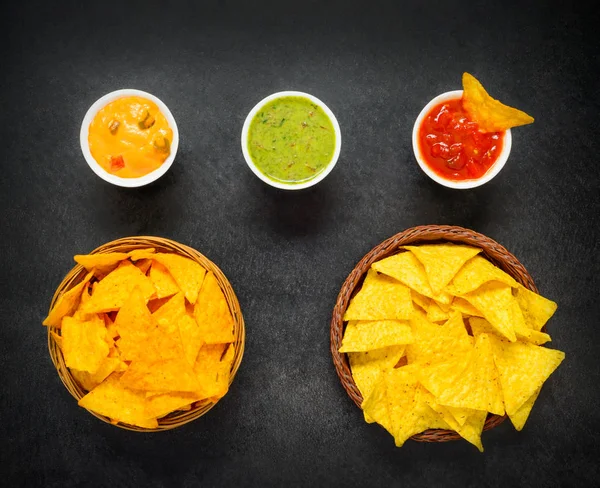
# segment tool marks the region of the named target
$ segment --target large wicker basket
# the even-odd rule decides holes
[[[235,355],[230,374],[229,384],[231,384],[240,365],[243,356],[245,343],[245,326],[239,303],[231,285],[221,270],[211,261],[197,251],[189,247],[165,238],[146,236],[121,238],[103,245],[96,249],[91,253],[128,252],[132,250],[153,247],[158,252],[175,253],[196,261],[206,269],[213,272],[224,294],[234,321]],[[150,429],[121,423],[113,424],[124,429],[143,432],[152,432],[168,430],[183,425],[200,417],[209,411],[217,403],[209,400],[203,400],[193,404],[191,409],[186,411],[176,411],[158,420],[158,428]],[[65,387],[77,401],[87,393],[77,382],[66,365],[63,355],[54,338],[50,332],[61,333],[59,329],[48,327],[48,345],[51,358]],[[86,274],[85,269],[80,265],[76,265],[66,276],[57,289],[50,305],[51,310],[59,297],[82,280]],[[108,423],[112,423],[109,418],[90,411],[91,414]]]
[[[352,377],[347,354],[339,353],[346,324],[342,319],[352,297],[360,288],[368,270],[373,263],[401,251],[402,246],[423,243],[449,242],[467,244],[482,249],[482,256],[503,270],[528,289],[538,292],[532,278],[523,265],[510,252],[493,240],[472,230],[454,226],[438,225],[427,225],[408,229],[395,235],[381,243],[364,256],[352,271],[343,284],[333,311],[330,330],[331,338],[331,351],[336,370],[344,388],[355,404],[361,409],[363,398]],[[410,437],[414,440],[425,442],[441,442],[460,439],[459,435],[452,430],[432,429]],[[488,414],[483,430],[488,430],[502,423],[507,416]]]

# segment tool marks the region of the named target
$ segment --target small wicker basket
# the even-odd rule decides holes
[[[493,240],[477,232],[456,226],[436,225],[427,225],[410,228],[391,237],[375,247],[360,260],[343,284],[334,307],[330,330],[331,340],[331,352],[337,373],[345,390],[356,405],[361,408],[363,398],[352,377],[347,354],[339,353],[346,324],[342,319],[352,297],[360,288],[370,266],[375,262],[399,252],[404,245],[450,242],[470,245],[482,249],[482,255],[528,289],[538,292],[532,278],[525,268],[510,252]],[[440,429],[431,429],[411,437],[414,441],[429,442],[441,442],[462,439],[455,431]],[[494,428],[505,420],[506,416],[488,414],[483,430]]]
[[[231,285],[221,270],[211,261],[197,251],[187,246],[165,238],[146,236],[122,238],[105,244],[94,250],[91,254],[102,254],[112,252],[128,252],[136,249],[155,248],[157,252],[175,253],[193,260],[201,265],[208,271],[213,272],[224,294],[234,321],[234,338],[235,354],[230,374],[230,386],[241,363],[244,351],[245,341],[245,326],[239,303]],[[113,424],[108,417],[89,411],[92,415],[106,422],[124,429],[143,432],[154,432],[168,430],[178,427],[199,418],[210,410],[217,402],[203,400],[193,404],[191,409],[186,411],[176,411],[158,420],[158,428],[150,429],[121,423]],[[51,332],[60,334],[60,330],[52,327],[48,327],[48,344],[50,356],[64,385],[74,398],[78,401],[87,393],[77,382],[66,365],[61,351]],[[51,310],[58,298],[82,280],[86,273],[85,268],[78,264],[67,274],[55,292],[50,306]]]

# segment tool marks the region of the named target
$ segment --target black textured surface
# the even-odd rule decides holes
[[[336,2],[224,2],[175,3],[71,2],[15,2],[2,13],[0,143],[1,166],[0,341],[0,473],[6,486],[437,486],[589,486],[598,484],[598,434],[600,430],[599,262],[600,168],[598,164],[599,60],[598,9],[558,2]],[[437,445],[409,442],[400,450],[380,427],[366,424],[338,382],[328,350],[329,319],[340,285],[357,261],[376,243],[407,227],[431,222],[466,226],[490,236],[511,250],[531,272],[542,293],[560,304],[549,326],[553,347],[566,351],[567,359],[546,384],[523,432],[516,433],[509,422],[484,435],[484,455],[464,441]],[[58,379],[48,356],[43,318],[54,290],[73,263],[72,257],[113,239],[140,233],[168,237],[197,248],[221,266],[237,292],[247,324],[247,346],[243,363],[229,394],[207,416],[172,432],[140,436],[102,423],[78,407]],[[460,192],[445,189],[428,180],[415,164],[410,141],[413,121],[425,103],[441,92],[458,88],[464,70],[474,73],[494,96],[535,116],[535,124],[514,130],[512,154],[501,174],[483,188]],[[334,171],[317,188],[299,193],[284,193],[266,187],[245,167],[238,140],[245,114],[265,95],[284,89],[305,90],[324,100],[336,115],[343,131],[342,155]],[[174,166],[159,182],[142,189],[120,189],[104,183],[89,170],[79,149],[78,132],[86,109],[101,95],[124,86],[149,91],[167,103],[179,124],[181,142]]]

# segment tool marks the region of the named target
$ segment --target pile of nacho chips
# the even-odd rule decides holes
[[[348,354],[353,377],[364,399],[362,406],[366,422],[378,422],[393,435],[399,447],[411,436],[429,429],[452,429],[482,451],[481,434],[488,413],[508,416],[517,430],[522,429],[544,382],[564,359],[564,353],[540,346],[550,340],[550,336],[541,329],[556,310],[556,304],[528,290],[479,254],[481,249],[448,243],[404,247],[405,251],[374,263],[368,272],[361,289],[351,300],[344,317],[347,323],[340,351]]]
[[[146,428],[157,428],[159,419],[174,411],[190,409],[194,403],[201,401],[216,401],[228,392],[231,367],[234,359],[234,322],[224,295],[214,275],[192,260],[175,254],[159,253],[152,249],[140,249],[125,253],[111,253],[74,256],[76,261],[87,269],[88,273],[83,280],[60,297],[42,324],[59,330],[52,333],[74,378],[87,393],[79,402],[80,406],[118,422]]]

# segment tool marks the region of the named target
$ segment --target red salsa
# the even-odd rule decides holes
[[[422,156],[428,167],[441,177],[448,180],[462,180],[477,179],[483,176],[495,162],[502,151],[504,132],[483,133],[479,131],[478,124],[470,120],[462,105],[462,99],[458,98],[441,103],[433,107],[425,117],[419,129],[419,148]]]

